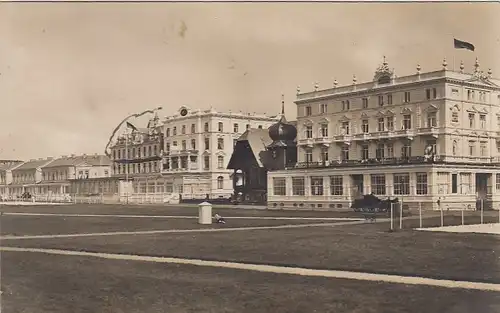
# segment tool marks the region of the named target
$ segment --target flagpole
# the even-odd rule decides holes
[[[129,134],[128,127],[126,129],[126,139],[125,143],[126,159],[125,161],[126,169],[125,173],[126,177],[126,204],[128,204],[129,200],[129,184],[128,186],[129,180],[129,161],[128,163],[129,157],[128,142],[129,138]]]

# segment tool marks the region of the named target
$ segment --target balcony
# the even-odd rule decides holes
[[[420,135],[429,135],[437,139],[439,132],[438,128],[434,127],[423,127],[425,128],[420,128],[417,130],[417,134]]]
[[[440,163],[440,158],[433,159],[422,156],[417,156],[413,157],[408,157],[390,158],[376,159],[354,160],[350,160],[318,162],[303,162],[295,164],[295,168],[329,168],[346,167],[369,166],[392,165],[418,164],[433,163]]]
[[[415,130],[413,129],[402,129],[394,132],[394,136],[397,137],[407,137],[411,139],[415,136]]]
[[[312,146],[314,141],[312,138],[307,138],[303,139],[299,139],[298,141],[298,145],[303,146]]]
[[[350,135],[338,135],[333,137],[333,141],[339,143],[346,144],[350,144],[351,139],[352,141],[352,136]]]
[[[316,162],[301,162],[297,163],[292,167],[287,168],[289,169],[316,168],[342,168],[349,167],[372,166],[379,166],[384,165],[389,166],[420,164],[439,164],[476,165],[480,164],[485,165],[500,165],[500,157],[460,157],[454,156],[441,155],[433,157],[417,156],[408,157],[386,158],[378,159],[374,158],[361,160],[345,160]]]
[[[198,166],[193,164],[188,167],[185,168],[181,167],[173,168],[166,168],[164,167],[162,171],[164,173],[169,173],[188,172],[197,171],[199,170]]]
[[[315,144],[324,145],[329,145],[331,142],[331,138],[325,137],[318,137],[320,138],[315,138],[314,141]]]
[[[355,140],[359,140],[363,141],[371,139],[374,139],[371,133],[360,133],[353,136],[354,141]]]
[[[198,154],[199,151],[195,149],[173,149],[168,152],[165,153],[166,156],[185,156],[189,155]]]

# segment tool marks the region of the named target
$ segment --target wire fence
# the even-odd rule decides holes
[[[417,209],[411,209],[399,211],[394,209],[389,215],[390,225],[390,230],[439,227],[469,225],[487,224],[500,223],[500,210],[485,209],[485,206],[477,208],[472,208],[467,205],[460,205],[457,203],[454,205],[446,206],[442,206],[437,210],[423,210],[420,205]],[[459,209],[450,209],[450,207],[456,207]],[[404,215],[400,215],[403,211]]]

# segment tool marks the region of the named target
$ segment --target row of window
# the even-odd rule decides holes
[[[160,161],[152,161],[150,162],[141,163],[127,164],[116,164],[114,165],[114,169],[115,173],[120,174],[126,174],[127,166],[128,164],[128,172],[129,174],[150,173],[154,173],[159,172],[160,167],[159,166]]]
[[[33,174],[13,174],[13,182],[16,183],[22,182],[33,181],[35,180],[35,175]]]
[[[224,148],[224,138],[220,137],[221,138],[217,138],[217,150],[223,150]],[[166,151],[167,153],[171,151],[171,146],[175,147],[179,146],[177,141],[172,141],[172,143],[167,142],[166,145]],[[210,150],[210,138],[206,137],[205,139],[204,137],[204,150]],[[192,150],[196,150],[197,148],[197,143],[196,139],[191,139],[190,144],[190,149]],[[187,150],[187,140],[182,140],[181,143],[181,150]],[[237,139],[233,139],[233,147],[236,145]]]
[[[378,159],[390,158],[394,158],[394,148],[393,144],[377,144],[375,151],[375,158]],[[374,157],[370,153],[369,144],[362,144],[360,148],[360,160],[366,160]],[[343,161],[347,161],[350,160],[350,152],[352,149],[350,145],[343,145],[341,149],[340,159]],[[401,148],[401,157],[412,157],[412,149],[411,142],[406,142]],[[320,155],[320,161],[323,162],[329,161],[328,148],[322,148]],[[305,154],[305,162],[311,163],[313,160],[312,149],[306,149]],[[434,151],[436,150],[436,140],[432,140],[427,142],[427,144],[432,146]]]
[[[393,96],[390,92],[389,94],[381,95],[377,95],[378,102],[378,106],[381,107],[385,105],[393,105]],[[351,100],[340,100],[342,111],[349,111],[351,108]],[[437,94],[436,87],[432,89],[427,89],[427,98],[428,100],[437,98]],[[361,100],[361,104],[363,109],[367,109],[369,106],[369,98],[363,97]],[[404,92],[403,103],[411,103],[411,96],[410,92]],[[328,113],[328,105],[323,103],[324,104],[320,104],[320,108],[319,110],[320,114],[324,114]],[[305,116],[312,116],[312,108],[310,105],[305,107]]]
[[[96,181],[92,182],[88,181],[86,182],[82,182],[71,184],[71,193],[76,194],[117,194],[119,190],[119,186],[117,181]]]
[[[167,128],[165,133],[166,137],[175,136],[178,134],[177,130],[177,126],[175,126],[171,128],[173,129]],[[240,131],[240,125],[237,123],[233,123],[233,132],[235,133],[239,133]],[[217,127],[218,132],[224,132],[224,123],[222,122],[218,122],[218,129]],[[190,133],[195,135],[196,131],[196,124],[192,123],[190,129]],[[204,122],[204,132],[209,132],[210,130],[210,126],[208,122]],[[181,128],[181,134],[187,134],[187,129],[186,125],[182,125]],[[246,124],[245,129],[247,130],[251,128],[250,124]],[[258,128],[262,130],[262,125],[259,125]],[[172,129],[172,134],[171,135],[171,131]]]
[[[159,149],[158,145],[155,145],[151,146],[137,147],[128,148],[128,152],[126,149],[121,149],[113,150],[112,153],[113,159],[118,159],[135,158],[159,156]]]
[[[330,190],[325,190],[324,181],[324,177],[310,177],[310,194],[314,196],[321,196],[325,195],[340,196],[347,195],[349,192],[344,184],[344,177],[341,175],[334,175],[329,177],[330,183]],[[410,195],[410,173],[403,173],[401,174],[393,174],[393,195]],[[370,179],[371,181],[371,192],[376,195],[387,195],[388,191],[385,174],[372,174]],[[416,173],[416,195],[428,195],[428,184],[427,173]],[[292,177],[291,195],[296,196],[305,196],[305,177]],[[287,185],[286,184],[286,178],[273,178],[273,194],[279,196],[286,196]],[[363,190],[358,190],[358,192],[363,193]]]
[[[173,157],[165,159],[165,164],[164,162],[163,168],[166,170],[185,169],[189,169],[189,162],[196,164],[197,158],[196,156],[190,156],[190,160],[187,156],[182,156],[178,157]],[[226,165],[225,164],[225,160],[224,156],[219,155],[217,158],[217,169],[225,169]],[[210,170],[211,166],[210,165],[210,156],[203,156],[203,170]]]
[[[375,158],[378,159],[391,158],[395,157],[393,144],[377,144],[375,151]],[[410,141],[405,142],[401,148],[400,157],[412,157],[412,142]],[[366,160],[374,157],[370,153],[369,144],[362,144],[360,148],[360,160]],[[350,160],[350,152],[352,149],[350,145],[343,145],[341,149],[340,158],[343,161]],[[471,139],[468,143],[468,155],[472,157],[477,155],[477,142]],[[488,142],[484,141],[479,141],[479,156],[484,157],[488,156]],[[328,148],[322,148],[320,154],[320,161],[323,162],[329,161]],[[436,140],[426,140],[426,146],[432,147],[432,152],[436,154],[438,153]],[[310,148],[305,150],[305,162],[312,163],[313,159],[312,149]],[[452,155],[454,156],[458,155],[458,141],[453,139],[452,148]]]
[[[488,102],[488,97],[489,93],[485,91],[477,91],[478,97],[476,98],[476,90],[467,89],[467,101],[478,101],[484,103]],[[377,95],[375,99],[378,99],[378,106],[381,107],[385,105],[393,105],[393,95],[394,94],[390,93],[382,95]],[[438,98],[437,89],[435,88],[427,88],[425,94],[425,100],[432,100]],[[349,111],[351,108],[351,100],[340,100],[342,111]],[[411,103],[411,92],[407,91],[403,93],[402,103]],[[361,108],[365,109],[369,108],[369,98],[364,96],[361,100]],[[319,113],[324,114],[328,113],[328,105],[323,103],[319,105]],[[313,114],[311,105],[305,107],[304,116],[310,116]],[[458,89],[452,89],[452,94],[458,94]],[[500,103],[500,94],[498,97]]]
[[[377,131],[381,132],[386,131],[394,131],[394,117],[390,116],[385,118],[378,118]],[[401,128],[404,130],[408,130],[412,128],[412,122],[411,115],[409,114],[407,115],[403,115],[402,126]],[[427,127],[437,127],[437,118],[435,112],[429,112],[427,120]],[[345,121],[341,123],[341,135],[351,135],[351,121]],[[319,133],[320,137],[329,137],[329,128],[327,123],[320,124]],[[368,119],[362,119],[361,122],[361,129],[362,133],[369,133],[374,130],[370,130],[370,124]],[[305,130],[305,138],[313,138],[313,129],[312,125],[306,125]]]

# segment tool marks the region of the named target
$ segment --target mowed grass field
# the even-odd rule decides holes
[[[69,206],[0,207],[3,213],[65,214],[65,215],[1,215],[2,247],[36,248],[224,261],[319,269],[355,271],[365,273],[380,273],[500,284],[499,237],[492,235],[424,232],[407,229],[390,233],[388,221],[345,225],[342,220],[327,220],[332,218],[360,216],[350,212],[303,212],[241,209],[213,209],[229,219],[226,225],[197,225],[197,209],[147,206],[138,207],[86,205]],[[70,256],[21,251],[1,251],[2,312],[273,312],[500,312],[500,293],[496,292],[380,282],[294,275],[224,268],[99,258],[84,256]],[[136,231],[190,229],[191,233],[132,234]],[[66,235],[77,235],[72,237],[16,239],[11,236],[44,235]],[[130,234],[77,236],[84,233],[129,232]],[[415,220],[409,219],[402,223],[408,227],[414,226]],[[427,226],[436,222],[436,217],[426,217]],[[300,226],[296,228],[268,228],[283,225]],[[250,230],[231,230],[239,227],[257,227]],[[287,217],[303,217],[312,219],[279,219]],[[476,217],[471,215],[466,222],[474,222]],[[458,220],[449,214],[449,222]],[[211,228],[223,231],[206,232]],[[85,214],[71,217],[66,214]]]

